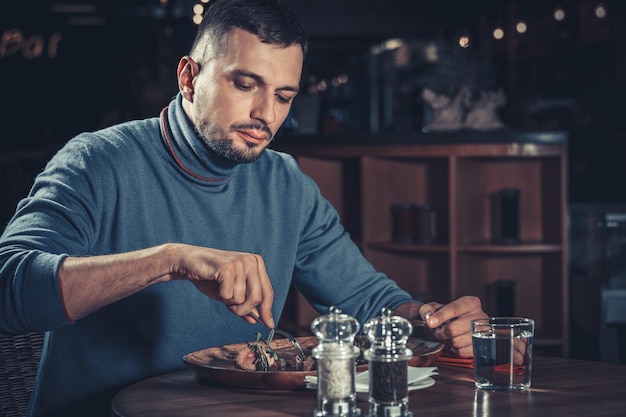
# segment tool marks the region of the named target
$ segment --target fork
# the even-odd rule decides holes
[[[305,359],[305,355],[299,343],[294,336],[287,332],[283,330],[279,329],[275,327],[273,329],[267,326],[261,319],[258,315],[251,311],[248,315],[267,328],[274,331],[274,332],[283,336],[289,340],[295,348],[299,358],[300,358],[303,363]]]

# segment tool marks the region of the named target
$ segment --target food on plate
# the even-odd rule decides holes
[[[316,370],[316,362],[312,355],[305,355],[305,357],[304,361],[301,360],[299,356],[296,355],[295,360],[296,358],[296,370],[303,371],[309,371]]]
[[[235,359],[234,364],[235,368],[251,371],[309,371],[315,369],[315,359],[310,355],[306,355],[303,362],[296,354],[292,357],[285,355],[279,357],[276,351],[270,346],[275,332],[271,330],[266,341],[263,339],[261,333],[256,333],[256,342],[247,342],[245,346],[239,351]]]
[[[260,333],[256,333],[256,342],[241,343],[230,347],[231,351],[225,352],[226,347],[215,348],[211,351],[219,350],[219,355],[226,355],[225,359],[237,369],[252,371],[279,372],[284,371],[316,371],[316,362],[311,354],[311,350],[317,343],[317,338],[311,337],[299,338],[305,353],[305,361],[300,360],[293,346],[285,339],[277,339],[272,341],[275,332],[270,331],[269,337],[265,341]],[[413,356],[409,361],[409,366],[432,366],[443,349],[443,343],[431,339],[416,337],[410,337],[406,346],[413,351]],[[360,349],[361,353],[355,360],[357,368],[361,366],[366,366],[367,362],[362,353],[370,347],[370,343],[365,335],[357,335],[354,340],[354,344]]]
[[[270,344],[273,337],[273,331],[271,331],[266,342],[259,333],[256,334],[257,338],[256,342],[248,342],[246,347],[245,347],[240,351],[235,360],[235,367],[241,369],[255,371],[268,371],[273,367],[277,367],[277,364],[280,360],[275,351],[273,351]]]

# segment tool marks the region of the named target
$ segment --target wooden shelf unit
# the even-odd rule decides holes
[[[493,306],[487,305],[487,286],[503,279],[515,281],[515,314],[536,319],[536,347],[539,352],[567,357],[569,353],[569,313],[567,213],[567,135],[563,133],[503,133],[472,134],[468,141],[463,134],[419,134],[412,138],[324,137],[287,138],[273,147],[295,156],[303,170],[317,182],[323,195],[337,208],[345,227],[370,262],[418,299],[447,302],[462,295],[478,295],[488,313],[494,315]],[[391,205],[405,202],[429,205],[436,211],[437,240],[432,244],[400,244],[392,242]],[[521,243],[517,244],[492,244],[490,194],[505,188],[521,189],[519,209]],[[286,326],[306,330],[316,314],[296,292],[289,316],[283,319]]]

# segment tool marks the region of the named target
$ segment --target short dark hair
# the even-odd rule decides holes
[[[238,28],[256,35],[262,42],[286,47],[295,44],[300,45],[305,55],[308,48],[308,41],[304,30],[293,11],[278,0],[211,0],[208,5],[194,41],[192,45],[190,55],[195,59],[203,59],[208,45],[212,43],[222,49],[225,37],[232,28]]]

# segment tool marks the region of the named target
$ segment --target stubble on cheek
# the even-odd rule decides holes
[[[214,151],[218,155],[230,161],[238,163],[250,163],[258,160],[263,149],[257,144],[246,142],[239,146],[236,143],[233,139],[223,135],[217,136],[213,135],[209,136],[203,132],[197,132],[207,147]]]
[[[228,136],[231,131],[235,131],[239,129],[254,129],[261,130],[267,133],[270,137],[269,142],[273,139],[273,135],[269,127],[258,123],[236,123],[230,126],[228,131],[225,131],[214,124],[207,118],[198,112],[195,115],[195,124],[194,129],[206,146],[220,156],[230,161],[238,163],[247,163],[254,162],[258,160],[264,148],[259,144],[252,143],[247,141],[238,141]],[[197,108],[205,108],[200,101]]]

